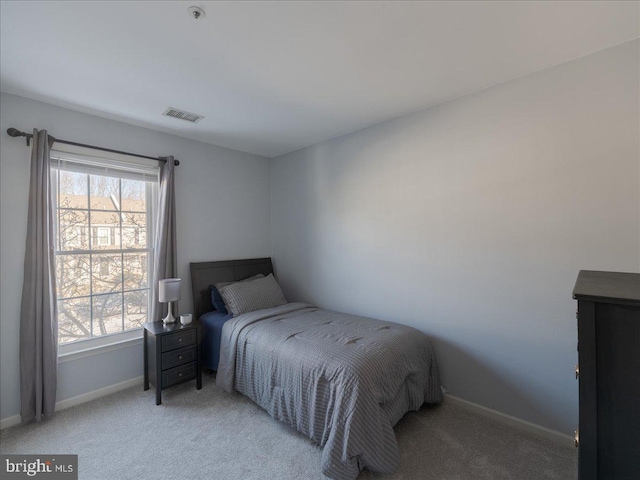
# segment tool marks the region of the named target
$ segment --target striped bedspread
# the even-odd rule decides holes
[[[413,328],[393,323],[323,310],[303,303],[290,303],[277,307],[243,314],[225,323],[222,333],[221,350],[216,383],[227,392],[237,391],[247,396],[273,416],[308,436],[323,447],[322,472],[335,480],[355,479],[363,468],[382,473],[392,473],[398,468],[399,454],[393,427],[406,412],[419,409],[425,403],[434,404],[442,401],[438,370],[434,354],[427,337]]]

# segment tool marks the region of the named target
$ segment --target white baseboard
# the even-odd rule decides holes
[[[55,410],[58,411],[91,401],[98,398],[138,385],[142,385],[143,381],[143,376],[139,376],[119,383],[91,391],[80,395],[56,402]],[[16,425],[21,423],[21,416],[18,414],[0,420],[0,430]]]
[[[499,422],[552,441],[560,445],[574,447],[574,441],[573,437],[525,420],[520,419],[512,416],[457,397],[445,392],[446,401],[472,411],[481,415]]]

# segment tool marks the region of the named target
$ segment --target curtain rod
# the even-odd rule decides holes
[[[143,155],[122,151],[80,143],[64,140],[54,138],[55,142],[76,146],[84,147],[98,150],[108,152],[150,159],[162,162],[166,162],[166,160],[162,158],[154,157]],[[20,137],[26,137],[27,145],[30,146],[30,141],[33,136],[34,135],[20,131],[15,128],[10,128],[6,130],[8,135],[15,138]],[[174,160],[174,165],[177,166],[180,164],[179,160]]]

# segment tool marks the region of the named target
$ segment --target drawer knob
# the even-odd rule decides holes
[[[577,429],[574,433],[574,443],[575,447],[578,447],[579,445],[579,432]]]
[[[575,378],[578,379],[579,377],[579,365],[576,365],[575,368]]]
[[[181,354],[178,358],[180,359],[178,360],[182,360],[183,358],[183,357]]]
[[[180,338],[179,337],[178,342],[182,342],[182,338]]]
[[[182,377],[183,375],[183,374],[181,371],[179,374],[179,377]]]

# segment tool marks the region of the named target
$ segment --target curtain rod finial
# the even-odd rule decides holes
[[[12,137],[16,138],[22,136],[26,137],[26,142],[27,146],[30,146],[30,139],[32,135],[30,135],[24,132],[20,131],[15,128],[12,127],[7,129],[7,134]]]
[[[7,134],[12,137],[16,137],[23,136],[25,132],[21,132],[15,128],[12,127],[7,129]]]

